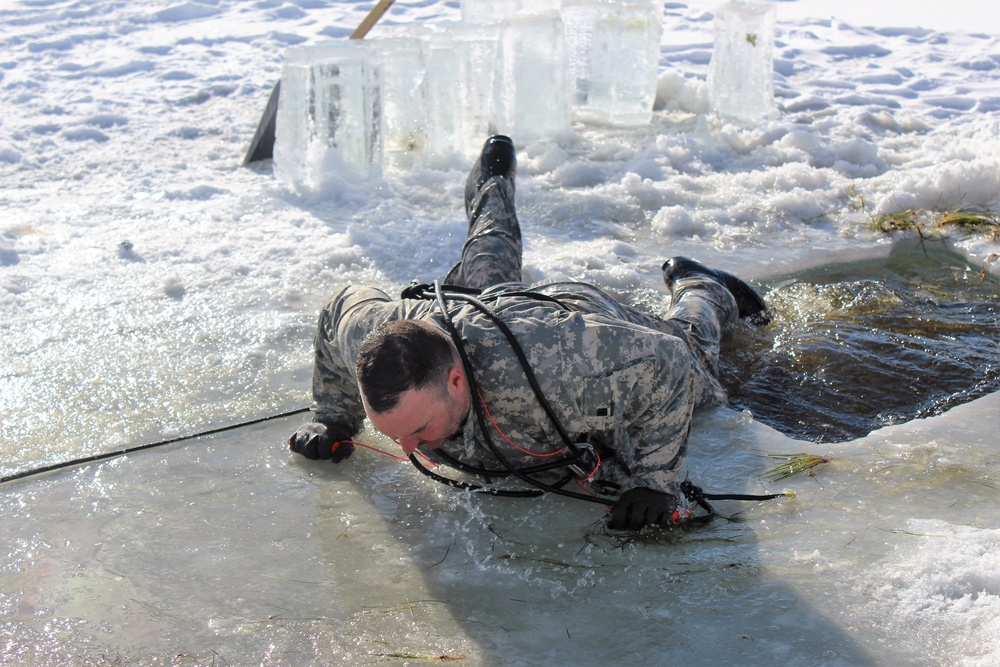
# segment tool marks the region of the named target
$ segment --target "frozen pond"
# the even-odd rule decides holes
[[[954,339],[946,360],[980,364],[979,348],[997,345],[995,286],[952,255],[901,249],[891,257],[780,278],[769,293],[777,319],[764,332],[745,329],[725,353],[725,366],[750,374],[739,386],[770,387],[765,397],[746,390],[738,400],[788,432],[809,430],[826,444],[788,437],[743,412],[721,407],[699,415],[691,437],[690,478],[710,491],[736,493],[794,492],[796,497],[759,503],[716,502],[725,519],[672,539],[623,539],[602,529],[600,508],[564,499],[517,500],[471,495],[438,486],[406,464],[363,448],[344,466],[306,462],[288,454],[283,441],[304,416],[283,417],[9,485],[2,497],[4,566],[5,659],[15,664],[74,665],[84,657],[110,664],[245,664],[416,664],[444,658],[475,665],[604,664],[638,663],[892,665],[990,661],[996,634],[998,541],[995,419],[1000,393],[965,402],[995,379],[995,365],[950,379],[964,387],[943,397],[965,405],[851,440],[835,437],[844,429],[870,429],[865,412],[838,400],[872,391],[911,398],[910,408],[934,413],[941,396],[914,396],[914,381],[903,391],[870,383],[871,373],[904,375],[915,365],[948,370],[933,342],[940,332],[940,314],[956,311],[965,336]],[[899,344],[899,350],[877,356],[835,333],[866,317],[876,318],[862,328],[871,345]],[[806,472],[783,478],[780,466],[803,452],[830,459]],[[803,395],[759,359],[777,369],[800,368],[809,382],[828,385]],[[926,299],[902,328],[892,313],[914,297]],[[907,334],[924,342],[926,357],[915,356],[898,338]],[[363,440],[390,451],[393,443],[367,430]],[[859,352],[873,360],[868,370],[843,362]],[[939,303],[919,292],[932,286]],[[801,361],[820,355],[823,365]]]
[[[558,498],[530,502],[465,496],[428,481],[407,465],[362,449],[343,467],[306,465],[281,454],[281,441],[298,417],[156,450],[9,488],[2,497],[5,664],[78,664],[83,657],[111,664],[325,664],[421,664],[437,655],[475,665],[596,664],[947,664],[995,658],[997,586],[998,519],[993,420],[1000,403],[996,393],[938,417],[883,429],[868,437],[831,447],[793,441],[741,414],[720,408],[698,419],[691,441],[693,476],[708,489],[730,491],[794,490],[797,497],[756,504],[718,502],[723,513],[739,513],[739,523],[720,522],[671,543],[619,541],[599,529],[600,510]],[[816,468],[816,476],[768,482],[769,453],[794,453],[804,449],[837,458]]]

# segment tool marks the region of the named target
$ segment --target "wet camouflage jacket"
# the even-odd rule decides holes
[[[570,310],[548,301],[510,294],[529,288],[524,284],[507,283],[486,290],[480,297],[503,319],[518,340],[551,407],[574,441],[588,439],[600,443],[613,460],[604,459],[595,480],[619,484],[623,491],[639,485],[676,494],[694,405],[720,397],[719,387],[693,356],[687,340],[644,325],[633,310],[623,319],[623,307],[598,288],[580,283],[557,283],[531,288],[555,297]],[[486,315],[462,301],[449,301],[449,313],[462,338],[486,407],[495,423],[491,437],[507,458],[520,466],[534,465],[565,446],[538,402],[506,337]],[[355,359],[366,335],[384,321],[403,318],[427,320],[446,328],[436,301],[393,299],[375,288],[350,286],[340,289],[322,311],[315,343],[316,359],[313,382],[316,420],[345,424],[355,433],[361,430],[365,416],[356,382]],[[441,450],[466,464],[503,468],[483,445],[478,420],[470,415],[462,437],[445,444]]]

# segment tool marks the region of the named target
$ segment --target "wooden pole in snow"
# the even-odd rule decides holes
[[[380,0],[359,25],[350,35],[348,39],[363,39],[371,29],[386,12],[394,2],[394,0]]]

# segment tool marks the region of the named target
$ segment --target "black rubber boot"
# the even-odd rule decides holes
[[[465,191],[465,201],[467,212],[480,189],[489,179],[495,176],[506,178],[513,192],[515,185],[516,163],[516,152],[513,142],[509,137],[502,135],[495,135],[486,140],[479,159],[473,166],[467,179]]]
[[[739,318],[746,318],[749,323],[758,326],[766,326],[771,320],[771,316],[762,297],[747,283],[733,275],[723,271],[709,268],[691,259],[684,257],[674,257],[667,260],[662,267],[664,280],[668,288],[672,291],[674,283],[678,280],[693,275],[707,276],[724,286],[734,296],[738,309]]]

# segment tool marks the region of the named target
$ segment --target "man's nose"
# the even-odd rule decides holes
[[[404,452],[408,456],[414,452],[421,442],[420,438],[415,436],[407,436],[398,441]]]

